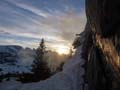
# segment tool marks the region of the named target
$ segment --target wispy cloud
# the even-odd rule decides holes
[[[40,0],[35,0],[37,1],[31,0],[5,0],[1,0],[0,3],[0,44],[15,44],[25,46],[36,47],[41,39],[41,38],[45,38],[46,43],[49,48],[56,48],[61,44],[65,46],[65,47],[69,47],[74,39],[75,38],[75,34],[80,33],[84,28],[86,21],[84,6],[84,0],[75,0],[74,2],[71,0],[57,0],[59,1],[53,0],[44,0],[46,1]]]
[[[38,15],[39,16],[46,18],[48,15],[49,17],[49,13],[46,12],[40,9],[38,9],[32,6],[28,5],[24,3],[20,3],[16,1],[10,0],[12,1],[9,0],[7,1],[19,7],[29,11],[33,13]]]
[[[56,31],[59,31],[59,34],[61,38],[65,40],[70,42],[74,40],[72,39],[76,36],[75,35],[83,31],[86,23],[86,17],[84,9],[83,10],[83,11],[79,13],[76,14],[74,11],[72,11],[64,13],[64,15],[59,15],[56,17],[52,16],[48,17],[45,21],[44,19],[44,24],[49,25],[58,30]]]

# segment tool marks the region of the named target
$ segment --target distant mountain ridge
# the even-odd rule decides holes
[[[23,48],[22,46],[16,45],[0,45],[0,76],[1,74],[16,73],[22,73],[31,72],[30,69],[31,68],[30,65],[26,66],[27,64],[26,65],[24,64],[23,63],[24,60],[29,61],[31,60],[31,63],[34,58],[34,54],[35,54],[33,50],[29,48]]]
[[[0,64],[6,63],[13,64],[17,63],[19,61],[18,58],[19,60],[18,52],[23,49],[21,46],[13,45],[7,45],[3,46],[5,45],[0,45]]]

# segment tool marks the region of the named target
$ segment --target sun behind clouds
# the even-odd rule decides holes
[[[69,54],[69,47],[68,47],[64,45],[60,45],[56,47],[55,51],[59,53],[58,54],[62,55],[63,54]]]

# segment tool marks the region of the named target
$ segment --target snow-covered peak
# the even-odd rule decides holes
[[[35,54],[33,50],[29,48],[25,48],[25,49],[20,46],[14,45],[0,45],[0,75],[5,74],[12,73],[10,74],[17,73],[24,73],[22,72],[26,73],[31,72],[31,68],[29,63],[30,63],[32,62],[34,58],[34,54]]]
[[[23,49],[21,46],[13,45],[0,45],[0,53],[16,53],[20,50]]]

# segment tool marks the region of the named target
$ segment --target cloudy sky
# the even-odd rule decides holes
[[[75,37],[75,34],[79,33],[82,31],[83,31],[86,21],[84,5],[84,0],[0,0],[0,45],[20,45],[24,47],[28,47],[35,48],[38,46],[41,39],[42,38],[44,38],[46,42],[47,47],[54,50],[66,49],[66,50],[70,48],[71,44],[73,41]]]

